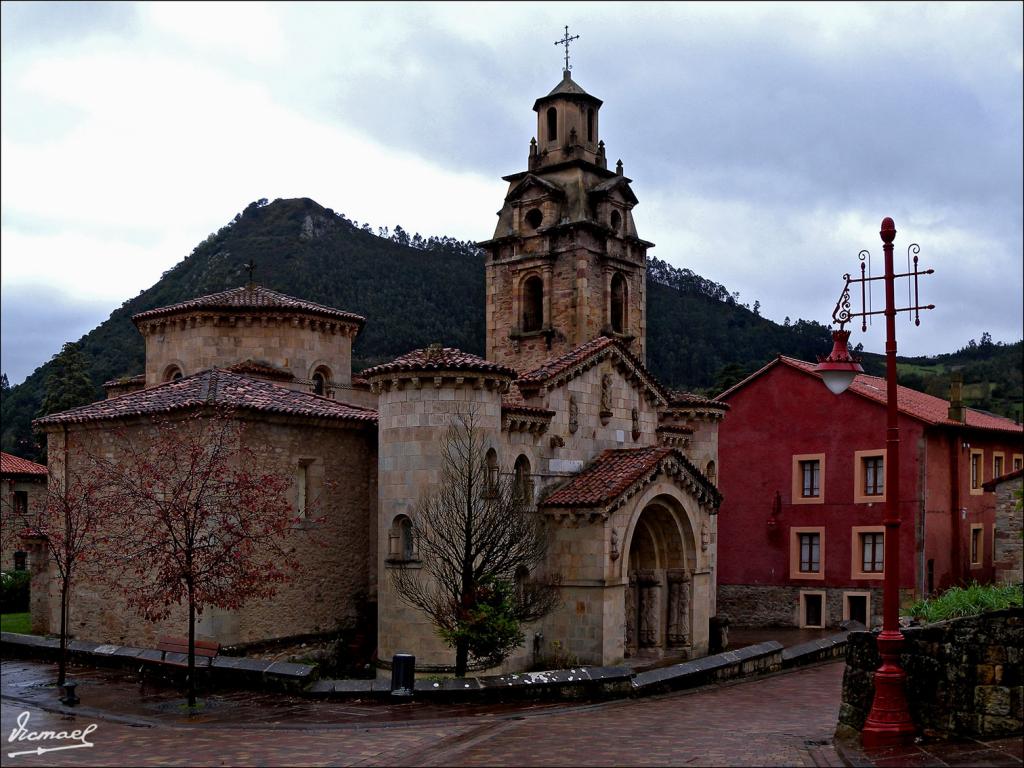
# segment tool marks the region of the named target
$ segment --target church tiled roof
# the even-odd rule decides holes
[[[137,374],[137,375],[121,377],[104,382],[102,386],[105,388],[120,387],[124,387],[133,385],[142,384],[145,382],[145,374]]]
[[[513,368],[489,361],[458,349],[432,345],[430,347],[414,350],[391,361],[362,371],[362,376],[368,379],[377,376],[400,372],[432,372],[459,371],[488,373],[514,378],[518,374]]]
[[[47,475],[48,471],[46,466],[28,460],[5,452],[0,452],[0,473],[7,475]]]
[[[279,368],[268,363],[262,363],[251,359],[247,359],[227,367],[226,370],[236,373],[245,374],[249,374],[265,378],[286,381],[295,380],[294,374],[289,371]]]
[[[528,396],[530,391],[545,386],[557,385],[561,381],[574,376],[598,363],[610,355],[618,355],[646,386],[648,392],[654,400],[664,405],[669,397],[667,391],[639,360],[613,338],[601,336],[591,340],[560,356],[552,358],[541,365],[520,375],[516,383]]]
[[[537,99],[534,105],[534,110],[537,110],[538,105],[554,97],[572,97],[581,98],[594,103],[599,106],[604,102],[585,91],[581,86],[572,79],[571,74],[568,70],[563,70],[563,79],[544,97]]]
[[[519,376],[518,383],[522,386],[528,387],[541,385],[555,378],[599,352],[615,345],[615,341],[609,337],[598,337],[579,346],[560,356],[549,359],[541,365]]]
[[[729,410],[730,406],[726,403],[699,395],[680,391],[671,391],[669,398],[669,407],[674,407],[691,408],[696,407],[711,408],[719,410]]]
[[[717,507],[721,498],[716,488],[675,448],[664,446],[654,446],[632,449],[610,449],[603,452],[587,467],[570,481],[543,500],[542,507],[578,507],[589,508],[605,506],[627,493],[630,489],[659,471],[664,462],[670,461],[684,470],[695,490],[706,501]]]
[[[537,406],[532,406],[527,403],[517,385],[513,382],[510,386],[509,391],[503,395],[501,403],[502,412],[519,413],[533,415],[550,418],[554,416],[555,412],[545,408]]]
[[[293,313],[310,314],[360,325],[365,322],[365,318],[355,314],[312,302],[295,298],[257,285],[252,284],[138,313],[131,318],[136,325],[141,321],[195,311],[233,311],[243,310],[259,312]]]
[[[978,429],[1020,433],[1024,432],[1024,426],[1001,416],[965,407],[966,424],[948,418],[949,401],[902,386],[897,386],[897,408],[902,413],[931,425],[956,427],[961,426]],[[847,390],[884,406],[887,402],[885,378],[858,373]],[[726,397],[772,367],[780,363],[813,376],[821,376],[814,371],[815,364],[784,356],[780,356],[750,376],[719,395],[719,400]]]
[[[161,414],[213,405],[231,406],[241,410],[371,423],[376,423],[378,415],[376,411],[303,392],[299,392],[222,369],[210,369],[187,377],[37,419],[32,424],[43,426],[64,423],[82,423],[129,417]]]

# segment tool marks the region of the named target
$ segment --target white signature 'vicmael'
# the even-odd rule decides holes
[[[17,727],[13,729],[8,739],[11,743],[23,742],[56,741],[71,741],[76,743],[44,747],[40,746],[30,750],[11,752],[7,754],[11,758],[23,755],[38,755],[53,751],[90,747],[95,745],[88,741],[88,736],[98,728],[97,723],[92,723],[82,729],[67,731],[56,731],[50,730],[34,731],[27,728],[30,715],[30,711],[22,711],[16,719]]]

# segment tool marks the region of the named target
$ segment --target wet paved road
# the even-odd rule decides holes
[[[838,765],[834,752],[827,746],[836,722],[843,665],[834,663],[759,679],[654,698],[565,707],[458,709],[439,707],[402,710],[380,705],[331,704],[327,707],[301,702],[307,712],[280,710],[275,716],[253,721],[245,714],[251,709],[241,705],[217,720],[185,724],[165,701],[145,717],[89,707],[72,715],[42,709],[54,691],[28,685],[29,678],[49,672],[49,665],[4,661],[2,720],[4,766],[163,765],[621,765]],[[23,712],[29,712],[26,730],[69,730],[97,723],[88,740],[95,746],[11,757],[11,753],[35,748],[40,742],[11,742],[9,738]],[[310,722],[310,712],[333,712],[330,722]]]

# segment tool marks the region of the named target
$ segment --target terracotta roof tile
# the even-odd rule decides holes
[[[245,374],[249,374],[266,378],[285,381],[290,381],[295,379],[294,374],[289,371],[282,369],[267,363],[258,362],[251,359],[247,359],[227,367],[226,370],[236,373]]]
[[[220,369],[211,369],[187,377],[41,418],[32,423],[42,426],[61,423],[80,423],[119,418],[165,413],[215,404],[233,406],[242,410],[373,423],[377,422],[377,412],[304,392],[293,391],[277,385]]]
[[[9,474],[47,475],[48,471],[46,466],[22,458],[5,452],[0,452],[0,473]]]
[[[983,490],[991,492],[996,490],[998,485],[1024,477],[1024,468],[1014,470],[992,479],[987,482],[983,483]]]
[[[713,408],[721,410],[728,410],[730,406],[726,403],[718,401],[699,395],[691,393],[679,391],[671,391],[669,398],[669,407],[704,407]]]
[[[109,380],[103,383],[104,388],[118,387],[135,385],[145,383],[145,374],[138,374],[131,376],[125,376]]]
[[[519,376],[518,383],[525,386],[540,385],[555,377],[600,351],[615,345],[615,341],[609,337],[598,337],[579,346],[560,356],[551,358],[541,365]]]
[[[609,503],[627,491],[631,486],[657,467],[660,462],[671,457],[686,467],[690,474],[716,504],[720,497],[716,488],[675,448],[662,446],[628,449],[610,449],[603,452],[586,468],[566,484],[544,499],[542,507],[598,507]]]
[[[551,358],[541,365],[520,375],[516,382],[520,389],[529,392],[567,375],[580,366],[591,367],[586,364],[593,359],[596,364],[595,357],[607,353],[620,355],[639,375],[656,401],[659,397],[663,404],[667,402],[668,392],[661,384],[632,353],[613,338],[601,336],[591,340],[557,357]]]
[[[513,382],[510,386],[509,391],[503,395],[501,403],[502,411],[528,414],[549,417],[553,417],[555,412],[551,410],[538,406],[529,405],[526,401],[517,385]]]
[[[362,371],[362,376],[368,378],[381,375],[400,372],[441,371],[467,371],[489,373],[515,378],[517,373],[514,369],[456,349],[432,345],[430,347],[414,350],[391,361]]]
[[[366,319],[358,315],[309,301],[299,299],[256,285],[248,285],[237,288],[138,313],[132,317],[134,323],[155,318],[200,310],[223,311],[233,311],[244,310],[262,312],[286,312],[315,315],[362,325]]]
[[[897,405],[900,412],[930,424],[944,426],[965,426],[960,422],[948,419],[949,401],[902,386],[897,387]],[[1015,423],[1009,419],[966,407],[966,427],[1007,432],[1024,432],[1024,426]],[[883,405],[887,404],[886,389],[886,379],[865,374],[858,374],[849,388],[850,391]],[[816,376],[814,364],[793,358],[780,356],[779,360],[788,365]]]

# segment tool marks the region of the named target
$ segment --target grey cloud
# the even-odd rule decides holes
[[[45,286],[4,285],[0,302],[0,323],[5,330],[0,336],[0,365],[12,386],[20,383],[57,352],[66,341],[76,341],[110,316],[111,306],[95,301],[82,301]]]

